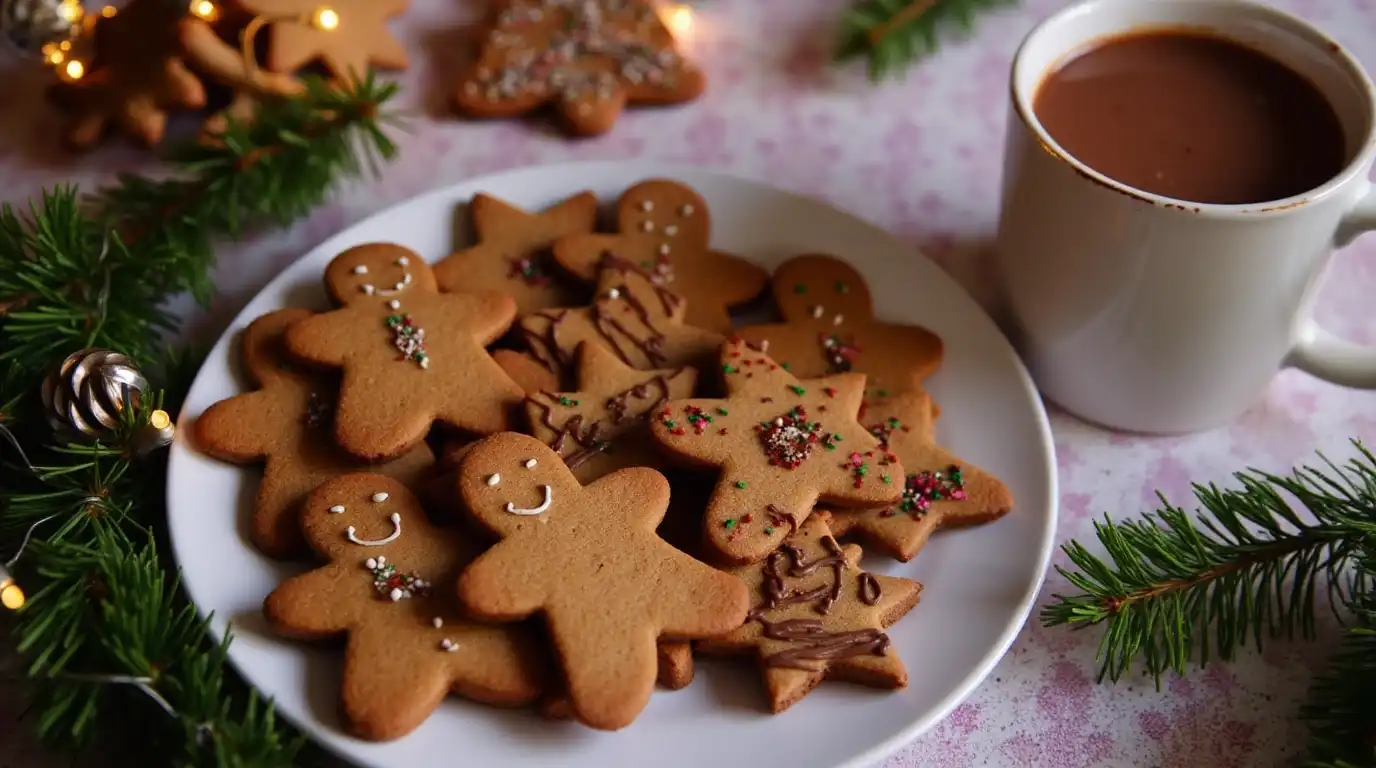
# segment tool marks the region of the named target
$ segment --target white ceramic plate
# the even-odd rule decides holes
[[[1033,605],[1052,551],[1057,497],[1053,450],[1047,418],[1030,379],[995,323],[937,265],[873,225],[817,201],[716,172],[644,163],[587,163],[520,169],[434,191],[372,217],[324,243],[279,275],[244,309],[210,354],[191,389],[171,455],[168,495],[172,544],[190,594],[203,613],[213,612],[213,632],[234,626],[231,660],[250,682],[275,700],[281,712],[326,746],[360,765],[393,768],[560,765],[575,768],[709,766],[859,766],[873,763],[921,734],[948,713],[984,679],[1017,635]],[[322,270],[333,256],[352,245],[373,241],[400,242],[433,261],[451,252],[462,233],[463,204],[482,191],[535,210],[589,187],[609,203],[634,182],[653,176],[678,179],[699,190],[712,208],[715,246],[772,267],[801,252],[825,252],[846,258],[867,278],[881,319],[922,324],[946,341],[947,359],[928,387],[942,408],[938,436],[954,453],[1004,478],[1017,500],[1013,514],[990,526],[940,534],[908,565],[869,557],[868,569],[918,579],[926,585],[920,605],[889,631],[894,648],[909,668],[910,685],[902,691],[882,692],[842,683],[826,683],[784,714],[769,715],[757,673],[733,664],[702,663],[695,683],[681,692],[658,692],[634,725],[618,733],[599,733],[572,723],[551,723],[528,711],[498,711],[451,698],[413,735],[389,744],[367,744],[344,735],[337,716],[338,654],[274,638],[265,631],[260,602],[294,568],[274,563],[254,552],[244,533],[257,475],[202,456],[188,440],[191,421],[212,403],[245,390],[238,366],[237,333],[255,317],[285,306],[325,307]]]

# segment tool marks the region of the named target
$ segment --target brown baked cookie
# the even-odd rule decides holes
[[[158,144],[164,136],[168,112],[177,109],[198,109],[206,105],[206,94],[202,82],[185,67],[177,27],[186,6],[161,0],[133,0],[113,15],[103,15],[93,24],[94,59],[81,79],[55,85],[50,93],[54,101],[72,113],[64,138],[75,149],[87,149],[98,142],[112,125],[148,145]]]
[[[828,514],[819,510],[763,562],[730,570],[749,586],[755,604],[746,623],[728,634],[699,642],[698,647],[705,654],[755,654],[762,665],[772,711],[778,713],[788,709],[826,679],[842,680],[879,688],[901,688],[907,685],[907,672],[883,631],[908,613],[918,603],[923,585],[907,579],[867,573],[859,567],[860,549],[856,545],[840,546],[828,529]]]
[[[301,521],[308,541],[329,564],[284,582],[266,598],[264,609],[268,621],[279,634],[302,639],[325,639],[347,634],[341,695],[343,712],[350,734],[375,742],[400,738],[418,727],[450,693],[497,706],[531,703],[540,694],[545,664],[536,642],[521,628],[478,625],[463,619],[449,589],[476,551],[457,530],[432,527],[414,496],[398,482],[378,475],[359,473],[339,477],[318,488],[308,499]]]
[[[336,80],[349,81],[365,77],[370,66],[392,69],[405,69],[409,64],[409,58],[404,48],[388,29],[388,20],[401,14],[408,6],[408,0],[331,0],[325,5],[318,0],[235,0],[246,12],[271,19],[268,48],[264,63],[266,68],[276,72],[294,72],[313,62],[321,63]]]
[[[647,272],[657,286],[668,288],[687,301],[686,324],[729,335],[732,325],[728,309],[754,300],[769,282],[769,271],[739,257],[710,249],[711,217],[705,200],[693,189],[676,181],[653,179],[636,184],[621,195],[618,204],[618,234],[573,234],[554,243],[554,258],[568,272],[588,282],[596,280],[605,255],[610,254]]]
[[[661,642],[657,647],[657,683],[668,690],[680,690],[691,684],[695,674],[692,656],[692,645],[686,642]],[[560,692],[547,695],[540,703],[539,708],[542,715],[549,719],[564,720],[572,719],[574,715],[571,701],[566,693]]]
[[[656,639],[685,640],[721,634],[740,625],[749,607],[745,587],[737,578],[714,570],[675,549],[654,533],[669,503],[669,485],[661,474],[646,468],[623,469],[583,487],[549,446],[532,437],[507,432],[483,439],[463,458],[458,484],[464,503],[475,519],[502,539],[465,570],[457,586],[460,600],[473,615],[484,620],[511,621],[542,612],[560,661],[574,713],[582,723],[609,731],[629,725],[648,702],[658,671]]]
[[[911,560],[922,547],[931,533],[938,528],[971,526],[996,520],[1012,510],[1013,498],[1005,484],[987,472],[962,460],[935,444],[928,396],[924,393],[906,393],[893,398],[870,401],[862,421],[879,440],[883,448],[898,456],[907,472],[902,499],[897,503],[864,510],[835,510],[831,526],[836,535],[855,533],[877,548],[902,561]]]
[[[216,403],[195,420],[195,443],[209,455],[238,464],[263,462],[263,473],[254,505],[249,535],[253,545],[272,558],[292,558],[307,552],[299,521],[300,508],[307,495],[319,484],[337,475],[364,469],[366,465],[338,447],[332,437],[332,406],[337,385],[327,377],[301,369],[289,361],[282,340],[288,326],[313,314],[305,309],[282,309],[260,317],[248,326],[241,339],[243,364],[257,389]],[[436,463],[430,449],[422,443],[394,461],[372,469],[414,488],[423,482]]]
[[[647,424],[650,414],[669,400],[691,397],[697,382],[697,370],[687,367],[670,370],[639,371],[628,366],[606,348],[584,342],[577,349],[578,381],[575,392],[563,393],[544,392],[526,397],[525,408],[532,435],[546,443],[562,457],[579,482],[586,484],[622,468],[644,466],[659,469],[661,462]]]
[[[772,283],[774,297],[786,322],[743,328],[737,332],[740,337],[765,351],[800,377],[815,377],[844,372],[865,373],[871,393],[880,397],[913,389],[939,368],[944,355],[941,338],[919,326],[884,323],[875,319],[869,291],[862,277],[848,263],[826,254],[793,257],[775,271]]]
[[[704,89],[703,73],[675,51],[673,38],[648,0],[502,0],[484,40],[477,62],[455,90],[453,103],[459,112],[478,119],[521,116],[551,105],[568,129],[576,135],[591,136],[609,132],[627,104],[662,105],[693,101]]]
[[[490,352],[492,357],[514,383],[529,395],[557,389],[560,385],[559,377],[552,371],[534,358],[519,351],[507,349],[495,349]]]
[[[722,346],[721,363],[727,394],[724,399],[677,400],[666,403],[651,420],[652,436],[673,456],[689,466],[720,468],[720,475],[705,514],[706,543],[710,554],[736,566],[765,558],[808,517],[816,503],[867,507],[900,501],[904,471],[898,458],[880,449],[875,438],[856,419],[862,403],[864,375],[846,374],[804,381],[738,340]]]
[[[224,133],[231,120],[239,124],[249,123],[255,118],[263,100],[267,98],[299,95],[305,91],[305,85],[292,75],[272,72],[258,67],[249,67],[241,52],[221,37],[211,23],[189,15],[178,24],[178,35],[185,63],[206,80],[234,92],[233,100],[226,108],[208,117],[202,127],[202,140],[213,141]]]
[[[599,273],[598,292],[591,306],[544,310],[522,318],[518,325],[523,341],[533,356],[566,380],[575,364],[574,353],[580,344],[600,345],[610,350],[624,363],[641,371],[699,365],[711,360],[724,339],[720,334],[684,324],[685,305],[681,297],[651,282],[647,275],[625,262],[611,257],[604,257]]]
[[[597,200],[591,192],[582,192],[535,215],[486,194],[475,194],[469,206],[477,241],[474,246],[450,255],[434,265],[436,279],[443,292],[499,291],[513,296],[519,317],[536,311],[576,304],[585,299],[585,293],[554,269],[549,254],[550,247],[558,238],[572,234],[592,232],[596,224]]]
[[[505,332],[515,315],[512,298],[498,293],[439,294],[430,268],[416,253],[395,244],[373,243],[353,247],[336,257],[326,269],[325,282],[330,295],[342,308],[300,321],[287,330],[286,347],[300,359],[323,367],[344,369],[335,419],[335,439],[350,453],[373,462],[401,455],[424,439],[433,422],[483,435],[507,429],[510,410],[524,395],[484,348]]]

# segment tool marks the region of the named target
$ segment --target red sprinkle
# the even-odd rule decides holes
[[[727,435],[728,433],[728,429],[726,428],[721,428],[719,431],[719,435]]]
[[[828,397],[836,397],[839,391],[833,387],[826,387],[822,389]]]
[[[753,514],[745,514],[741,519],[741,523],[748,523],[752,522],[753,518]]]
[[[671,430],[671,434],[678,436],[681,436],[685,434],[685,431],[683,427],[678,427]]]

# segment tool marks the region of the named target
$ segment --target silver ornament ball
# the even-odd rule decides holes
[[[83,6],[74,0],[0,0],[0,33],[8,44],[26,56],[37,57],[44,55],[44,47],[72,40],[81,34],[81,19],[84,14]]]
[[[42,390],[42,400],[49,421],[53,428],[74,436],[94,440],[107,439],[115,435],[123,410],[137,406],[142,395],[149,387],[149,383],[134,362],[124,355],[104,349],[85,349],[72,354],[44,379]]]

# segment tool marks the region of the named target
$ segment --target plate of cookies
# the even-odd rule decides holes
[[[942,269],[880,228],[822,202],[714,171],[661,164],[606,162],[523,168],[436,190],[359,223],[311,251],[266,286],[213,348],[189,393],[169,460],[170,538],[189,593],[217,633],[231,630],[230,661],[293,722],[351,763],[380,768],[470,765],[863,766],[880,760],[941,720],[989,674],[1027,620],[1052,553],[1057,494],[1050,426],[1032,382],[998,327]]]

